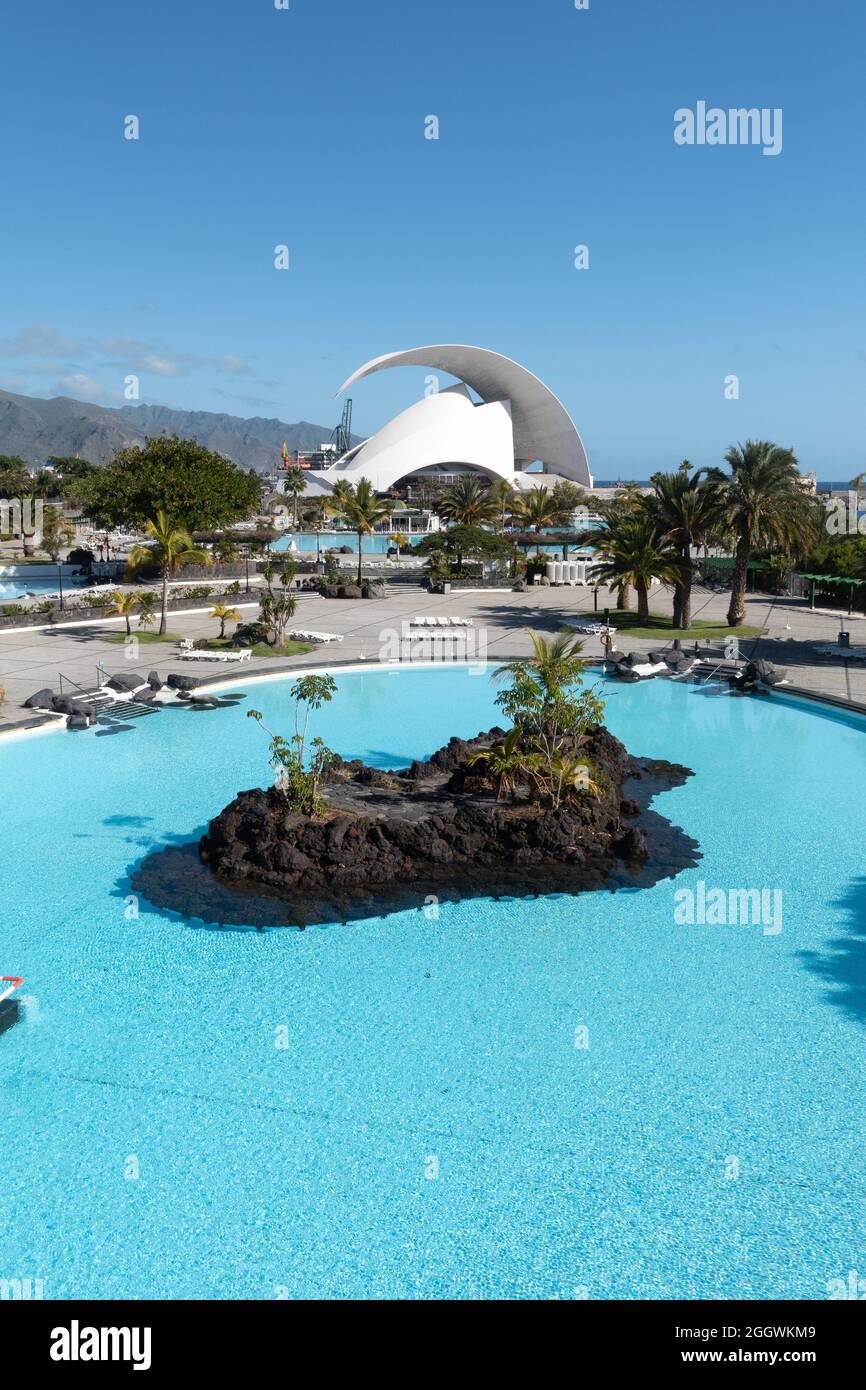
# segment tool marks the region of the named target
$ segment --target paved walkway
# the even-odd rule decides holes
[[[399,655],[402,624],[416,615],[451,614],[473,619],[471,644],[443,641],[443,649],[494,662],[529,653],[528,626],[550,635],[574,618],[593,614],[593,592],[584,588],[534,588],[523,594],[506,591],[469,591],[433,596],[414,587],[395,587],[383,600],[330,601],[315,595],[299,595],[295,625],[342,634],[344,640],[289,660],[254,659],[237,674],[243,680],[253,671],[289,670],[334,663],[389,660]],[[0,708],[0,732],[33,720],[33,712],[21,709],[22,701],[44,685],[59,689],[59,674],[89,689],[97,683],[97,664],[102,661],[107,674],[158,671],[164,680],[171,671],[210,676],[225,669],[210,664],[179,661],[173,644],[141,646],[133,659],[126,659],[123,647],[105,641],[105,633],[125,630],[122,618],[47,631],[0,631],[0,685],[5,686],[6,700]],[[846,659],[843,649],[828,657],[817,653],[816,644],[835,644],[840,625],[839,611],[810,611],[802,600],[774,599],[762,596],[749,598],[746,622],[763,630],[761,639],[741,638],[743,656],[761,656],[789,669],[792,683],[812,692],[866,705],[866,662]],[[201,612],[169,615],[170,631],[189,638],[217,635],[218,628],[205,607]],[[699,589],[694,594],[694,619],[724,622],[728,597]],[[638,639],[622,634],[617,644],[622,651],[647,650],[664,644],[658,640]],[[866,644],[866,617],[847,618],[852,646]],[[590,660],[603,655],[599,638],[589,637],[583,649]],[[652,603],[653,611],[670,611],[670,593],[655,593]],[[240,600],[244,621],[256,611]]]

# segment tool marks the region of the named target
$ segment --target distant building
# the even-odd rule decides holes
[[[456,345],[436,345],[382,356],[363,365],[340,389],[341,393],[375,372],[398,366],[423,366],[458,378],[457,384],[433,392],[413,404],[365,442],[350,449],[328,467],[317,459],[306,474],[308,481],[330,489],[338,480],[353,483],[366,476],[380,494],[401,488],[411,497],[452,484],[462,474],[475,473],[489,481],[504,478],[522,490],[559,477],[590,488],[592,481],[584,445],[565,407],[539,379],[514,361],[486,349]],[[542,471],[527,472],[528,467],[539,464]]]

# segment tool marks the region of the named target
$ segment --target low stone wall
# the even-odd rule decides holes
[[[0,615],[0,630],[23,629],[90,620],[94,621],[111,616],[111,604],[100,607],[93,606],[56,608],[48,612],[35,611],[14,615]],[[196,598],[171,600],[168,605],[169,613],[200,609],[211,605],[220,598],[228,598],[235,604],[257,601],[253,596],[248,597],[242,593],[237,595],[213,595],[207,598]],[[154,609],[154,618],[158,621],[160,607],[157,602]]]

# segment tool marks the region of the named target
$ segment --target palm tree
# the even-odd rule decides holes
[[[151,538],[151,544],[139,545],[133,548],[128,557],[128,569],[133,570],[142,564],[156,563],[162,578],[162,593],[159,635],[164,635],[167,627],[167,608],[169,579],[188,563],[209,565],[213,562],[210,552],[195,547],[187,530],[173,521],[164,510],[158,509],[155,520],[146,522],[145,534]]]
[[[727,619],[729,626],[739,626],[745,618],[745,597],[750,557],[755,549],[778,546],[800,549],[814,542],[820,530],[819,505],[804,492],[794,452],[767,441],[752,440],[728,450],[724,458],[731,469],[730,476],[717,469],[708,470],[707,477],[713,491],[713,502],[720,527],[734,540],[734,563],[731,596]]]
[[[492,485],[490,489],[491,499],[495,502],[497,509],[496,526],[500,531],[505,529],[507,517],[513,513],[515,502],[515,493],[513,485],[505,478],[499,478]]]
[[[495,745],[488,749],[477,751],[470,755],[468,762],[469,766],[483,765],[486,775],[494,782],[496,790],[496,800],[500,801],[505,791],[510,793],[513,802],[516,798],[516,792],[521,775],[532,767],[537,759],[536,755],[525,753],[521,748],[522,730],[516,726],[507,733],[503,742]]]
[[[362,477],[358,481],[343,510],[345,518],[358,535],[358,584],[362,584],[362,543],[364,534],[372,534],[376,526],[390,515],[393,505],[391,501],[379,497],[369,480]]]
[[[508,662],[493,673],[493,678],[497,680],[525,670],[530,673],[539,686],[546,703],[551,703],[562,698],[564,690],[579,680],[583,669],[583,661],[579,654],[583,648],[583,641],[571,631],[563,630],[551,638],[546,638],[531,628],[527,630],[534,650],[531,657]]]
[[[593,568],[593,578],[622,586],[634,586],[638,600],[638,622],[645,627],[649,622],[649,590],[654,579],[675,583],[681,576],[679,557],[662,534],[656,521],[645,507],[633,513],[624,512],[608,522],[608,530],[596,534],[596,545],[602,561]]]
[[[496,521],[501,507],[489,485],[474,474],[468,473],[462,475],[455,484],[442,492],[437,504],[437,511],[442,518],[452,523],[476,526]]]
[[[335,514],[344,514],[346,508],[353,496],[354,491],[352,483],[344,479],[342,479],[333,484],[331,495],[326,500],[326,505],[329,511]]]
[[[211,608],[210,616],[220,622],[219,641],[225,638],[225,625],[226,621],[239,621],[241,616],[237,609],[229,605],[220,604],[216,604]]]
[[[645,501],[636,483],[630,483],[618,489],[615,496],[608,501],[599,501],[593,504],[595,511],[603,520],[608,530],[615,526],[621,518],[634,516],[644,509]],[[631,582],[624,579],[619,582],[616,603],[617,608],[627,611],[630,607]],[[586,529],[578,533],[578,544],[590,545],[598,549],[599,531],[591,529]]]
[[[548,776],[553,784],[553,798],[555,805],[559,804],[564,793],[571,797],[576,797],[584,793],[600,798],[602,790],[598,783],[592,778],[590,764],[560,751],[551,759],[548,770]]]
[[[299,525],[299,501],[307,486],[307,479],[301,467],[292,467],[287,470],[284,482],[284,493],[293,500],[293,516],[295,528]]]
[[[515,507],[515,514],[523,524],[541,534],[545,526],[554,525],[563,520],[564,509],[562,501],[555,494],[555,490],[550,490],[540,485],[535,485],[529,491],[518,498]]]
[[[859,511],[860,491],[866,478],[866,471],[856,474],[850,481],[849,486],[853,490],[855,495],[854,518],[854,524],[857,525],[859,520]]]
[[[131,617],[134,612],[139,600],[139,595],[132,591],[115,591],[109,596],[115,614],[124,618],[126,626],[126,635],[131,637]]]
[[[652,479],[654,491],[650,503],[650,509],[665,537],[677,551],[680,562],[680,574],[674,582],[673,626],[684,631],[689,629],[691,622],[691,589],[694,570],[691,557],[692,547],[703,543],[713,523],[713,493],[711,487],[701,481],[701,471],[692,473],[688,461],[684,461],[676,472],[656,473]]]

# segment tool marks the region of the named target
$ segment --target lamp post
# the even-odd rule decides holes
[[[59,594],[59,607],[62,612],[64,608],[63,579],[62,572],[62,564],[58,564]]]
[[[249,555],[247,551],[245,555],[245,591],[248,596],[250,591],[249,576]]]

